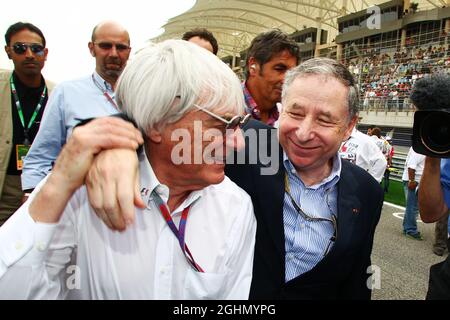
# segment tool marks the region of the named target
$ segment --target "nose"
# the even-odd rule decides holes
[[[314,135],[314,125],[313,120],[309,118],[305,118],[303,121],[299,122],[299,123],[295,132],[296,136],[300,143],[301,142],[306,142],[312,139]]]
[[[113,44],[110,51],[110,56],[112,56],[117,57],[118,55],[117,48],[116,50],[116,45]]]
[[[33,59],[34,57],[34,53],[32,52],[30,47],[27,47],[26,51],[25,52],[25,57],[28,59]]]
[[[241,129],[239,127],[231,134],[226,135],[225,140],[226,145],[227,149],[231,150],[233,149],[237,151],[241,151],[245,146],[245,142],[243,134]]]

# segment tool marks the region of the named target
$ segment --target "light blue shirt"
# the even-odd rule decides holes
[[[286,252],[285,261],[285,278],[286,282],[310,270],[316,266],[332,248],[334,243],[330,240],[334,232],[333,224],[328,221],[307,221],[299,214],[293,205],[290,198],[285,191],[283,211],[285,239],[285,248]],[[341,167],[341,161],[337,154],[333,159],[333,166],[330,175],[321,182],[315,185],[307,187],[298,175],[294,167],[284,153],[284,165],[289,178],[290,192],[292,196],[300,208],[310,217],[317,217],[331,219],[333,214],[337,219],[337,183],[340,179]]]
[[[444,195],[444,199],[446,203],[448,208],[450,208],[450,159],[442,159],[441,162],[441,183]]]
[[[21,177],[23,190],[35,188],[40,181],[48,174],[52,167],[63,146],[72,132],[75,125],[79,123],[79,119],[83,119],[95,117],[107,116],[118,112],[114,106],[104,95],[102,90],[106,90],[110,97],[114,99],[114,94],[112,86],[94,72],[94,77],[101,88],[97,87],[93,80],[91,75],[72,81],[63,82],[55,88],[50,97],[45,109],[40,128],[28,153],[24,160],[24,165]]]

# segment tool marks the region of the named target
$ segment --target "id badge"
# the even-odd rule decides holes
[[[22,145],[16,145],[16,156],[17,170],[22,170],[23,168],[23,162],[24,158],[27,154],[30,148],[30,146]]]

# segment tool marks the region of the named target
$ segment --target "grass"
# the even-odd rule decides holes
[[[393,181],[391,178],[389,185],[389,192],[384,194],[385,196],[384,200],[391,203],[402,206],[406,206],[404,195],[403,185],[402,182],[397,181]],[[382,186],[384,189],[384,180]]]

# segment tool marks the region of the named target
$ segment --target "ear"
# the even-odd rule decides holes
[[[95,57],[94,43],[93,42],[89,42],[88,45],[88,47],[93,58],[94,57]]]
[[[347,126],[343,139],[343,141],[346,141],[350,136],[358,120],[358,116],[357,115],[353,117],[350,122]]]
[[[157,129],[151,128],[147,133],[148,138],[154,143],[158,144],[161,143],[162,139],[162,135],[160,131]]]
[[[259,65],[254,57],[250,57],[248,63],[248,68],[250,76],[253,76],[257,75],[257,70],[259,67]]]
[[[4,47],[4,48],[7,55],[9,59],[12,59],[10,51],[10,48],[7,46]]]
[[[48,49],[49,48],[45,48],[44,51],[44,55],[45,61],[47,61]]]

